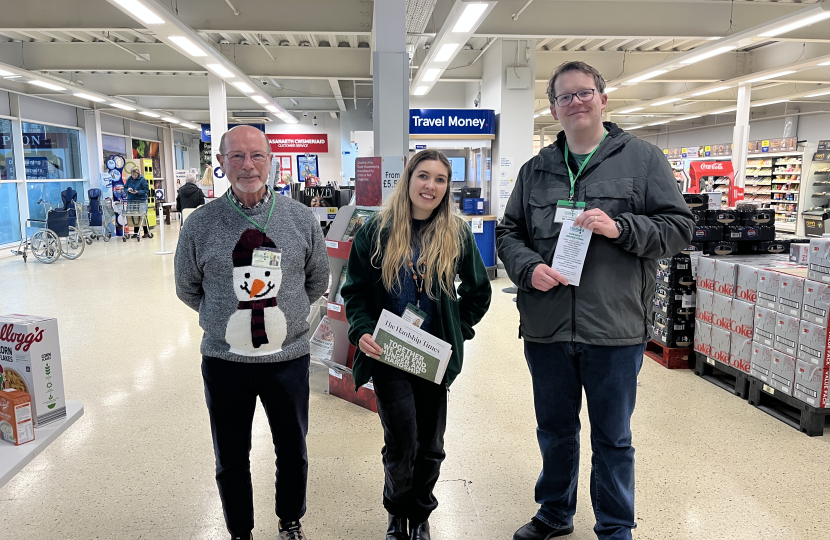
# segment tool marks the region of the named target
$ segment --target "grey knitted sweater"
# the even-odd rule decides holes
[[[177,295],[185,304],[199,312],[199,323],[204,332],[201,347],[201,354],[235,362],[260,363],[288,361],[309,353],[307,318],[311,303],[319,298],[328,288],[329,270],[324,239],[318,222],[308,208],[295,200],[273,194],[274,206],[272,217],[264,234],[237,211],[227,197],[221,197],[197,209],[186,221],[181,231],[175,256],[175,275]],[[279,266],[262,267],[252,265],[253,252],[258,249],[280,250]],[[251,210],[241,210],[260,225],[265,225],[271,206],[269,202]]]

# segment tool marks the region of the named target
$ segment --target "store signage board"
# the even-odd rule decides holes
[[[328,134],[267,134],[269,142],[272,152],[279,153],[297,153],[301,154],[310,153],[328,153]]]
[[[817,150],[819,151],[830,150],[830,140],[822,140],[818,142],[818,146]]]
[[[211,142],[211,137],[210,124],[206,124],[202,123],[201,126],[201,142]],[[257,129],[265,133],[265,124],[228,124],[228,130],[229,130],[240,125],[248,125]]]
[[[495,135],[495,111],[487,109],[410,109],[410,135]]]
[[[813,159],[813,161],[823,162],[830,161],[830,149],[828,149],[828,150],[820,152],[815,153]]]
[[[359,206],[381,206],[382,202],[382,157],[363,157],[355,159],[355,192],[356,204]]]
[[[750,141],[748,145],[748,154],[758,154],[784,152],[793,152],[797,151],[797,138],[793,137],[788,138]]]
[[[427,147],[427,145],[423,144],[425,145],[415,145],[415,147],[416,151],[423,150],[425,150]]]

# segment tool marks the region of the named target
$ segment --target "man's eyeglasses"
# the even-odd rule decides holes
[[[562,94],[554,98],[555,103],[560,107],[565,107],[571,105],[574,97],[578,98],[580,102],[584,103],[589,102],[593,99],[596,89],[586,89],[573,93]]]
[[[251,160],[255,163],[263,163],[267,161],[269,154],[264,152],[254,152],[250,153],[240,152],[230,152],[225,155],[229,161],[236,164],[239,164],[244,162],[247,155],[250,155]]]

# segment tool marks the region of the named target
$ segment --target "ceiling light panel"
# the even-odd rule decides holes
[[[672,98],[664,100],[651,104],[650,106],[654,107],[676,102],[681,101],[682,98]]]
[[[170,117],[164,117],[161,119],[169,123],[179,124],[180,122],[180,120]]]
[[[123,104],[116,102],[111,102],[110,104],[115,107],[124,110],[133,111],[137,110],[133,107]]]
[[[727,90],[731,87],[727,86],[720,86],[722,87],[718,87],[706,90],[691,94],[692,97],[696,97],[706,95],[717,92]]]
[[[193,57],[204,57],[208,56],[207,52],[197,45],[189,38],[185,36],[168,36],[169,39],[180,48]]]
[[[95,96],[85,93],[74,93],[74,96],[79,98],[84,99],[91,101],[100,103],[105,101],[105,99],[100,97]]]
[[[233,86],[234,86],[241,91],[247,94],[254,93],[255,90],[251,87],[248,83],[240,81],[234,81],[236,82],[232,82]]]
[[[30,80],[29,83],[30,84],[45,88],[56,91],[64,91],[67,90],[63,87],[50,83],[38,80]]]
[[[418,86],[414,92],[415,95],[424,95],[428,93],[430,88],[429,86]]]
[[[139,111],[140,114],[150,117],[154,118],[158,118],[161,116],[158,114],[147,111]]]
[[[805,97],[809,98],[814,97],[822,96],[826,95],[830,95],[830,90],[822,92],[806,95]]]
[[[438,68],[431,68],[427,69],[423,79],[423,81],[430,82],[436,81],[440,75],[442,70]]]
[[[717,56],[731,51],[737,47],[730,45],[716,48],[712,50],[706,52],[686,58],[680,60],[680,64],[684,66],[693,64],[703,60]]]
[[[669,71],[665,69],[659,69],[647,73],[630,80],[629,82],[634,83],[638,83],[658,76],[664,74]]]
[[[0,69],[0,76],[5,77],[14,76],[14,73]]]
[[[467,3],[464,8],[461,15],[452,30],[455,33],[467,33],[473,28],[487,9],[489,4],[483,3]]]
[[[434,60],[436,62],[448,62],[452,57],[459,45],[458,43],[447,43],[442,45]]]
[[[778,100],[767,102],[765,102],[753,104],[749,105],[752,107],[764,106],[782,103],[791,101],[788,99],[780,99],[782,100]]]
[[[666,121],[661,121],[648,124],[646,125],[650,126],[654,126],[659,125],[666,124],[670,122],[670,120],[664,120]]]
[[[627,114],[632,112],[639,111],[644,109],[644,107],[634,107],[632,108],[622,109],[618,111],[617,112],[617,113],[622,114]]]
[[[232,72],[222,65],[217,63],[206,63],[204,66],[215,74],[224,79],[229,79],[234,77],[234,74]]]
[[[266,99],[259,95],[252,95],[254,96],[250,96],[252,100],[260,104],[264,104],[268,103]]]
[[[795,73],[795,71],[783,71],[779,72],[762,76],[746,81],[747,82],[752,83],[761,81],[780,77],[788,75]]]
[[[607,94],[617,90],[619,88],[617,87],[606,87],[605,92],[605,94]]]
[[[141,1],[137,0],[111,0],[115,3],[119,5],[130,14],[145,24],[150,25],[158,25],[165,24],[165,21]]]
[[[804,18],[768,31],[759,34],[759,37],[771,37],[786,33],[796,29],[811,25],[826,19],[830,18],[830,11],[828,11],[805,17]]]

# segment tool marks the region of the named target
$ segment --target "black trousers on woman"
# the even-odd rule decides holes
[[[379,414],[383,428],[385,445],[382,450],[385,478],[383,501],[388,512],[396,516],[408,518],[411,523],[423,523],[438,505],[433,489],[439,477],[440,466],[445,457],[443,436],[446,428],[447,406],[447,388],[376,361],[372,373]]]

